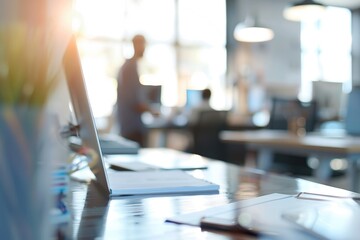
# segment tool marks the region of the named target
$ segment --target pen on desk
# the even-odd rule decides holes
[[[201,229],[205,230],[222,231],[236,233],[240,233],[250,235],[256,237],[262,236],[273,237],[277,237],[278,235],[277,233],[272,231],[268,229],[263,229],[255,227],[252,226],[255,224],[251,224],[251,226],[245,226],[235,219],[233,220],[226,219],[214,217],[202,217],[200,221],[200,225]]]
[[[300,192],[296,197],[296,198],[303,199],[321,200],[328,200],[326,199],[321,199],[321,197],[326,198],[346,199],[351,199],[356,201],[360,201],[360,197],[344,196],[333,195],[325,194],[314,193],[304,192]],[[305,196],[308,195],[310,196]],[[314,197],[311,197],[312,196]]]
[[[219,218],[213,217],[202,217],[200,221],[200,227],[205,230],[218,230],[222,231],[235,232],[247,234],[254,236],[259,236],[260,232],[254,229],[249,228],[245,227],[238,223],[238,221]]]

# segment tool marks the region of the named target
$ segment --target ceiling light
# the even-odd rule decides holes
[[[293,21],[299,21],[307,19],[311,20],[312,19],[318,19],[325,10],[326,9],[325,5],[316,2],[312,0],[306,0],[299,2],[295,3],[290,6],[289,6],[284,10],[283,15],[286,19]]]
[[[262,27],[264,26],[259,26],[253,19],[249,18],[247,18],[244,22],[237,24],[237,25],[234,30],[234,38],[239,41],[244,42],[262,42],[271,40],[274,36],[274,32],[270,28]]]

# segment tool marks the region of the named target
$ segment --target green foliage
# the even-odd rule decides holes
[[[0,104],[7,105],[41,106],[45,105],[49,96],[52,92],[58,80],[59,69],[52,69],[52,51],[55,49],[47,39],[47,33],[42,29],[28,26],[24,24],[14,24],[0,27]]]

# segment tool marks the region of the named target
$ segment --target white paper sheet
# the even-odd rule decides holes
[[[359,239],[360,230],[356,226],[360,226],[360,207],[353,200],[327,201],[317,200],[299,199],[294,196],[275,193],[247,200],[232,203],[198,212],[168,218],[166,222],[196,226],[200,226],[200,222],[203,217],[231,220],[236,220],[246,217],[248,222],[258,229],[263,229],[264,232],[271,232],[275,234],[277,239],[319,239],[319,237],[327,239],[330,232],[335,238],[330,237],[329,239]],[[315,229],[303,226],[301,226],[294,221],[289,221],[289,216],[301,220],[307,216],[313,218],[306,218],[307,223],[313,219],[314,211],[319,214],[324,214],[319,219],[323,222],[319,222]],[[339,224],[334,225],[324,224],[324,218],[330,220],[331,215],[333,220],[338,219],[352,224],[342,225],[338,228]],[[340,208],[342,211],[335,211]],[[344,216],[345,211],[348,215]],[[329,209],[335,209],[330,212]]]

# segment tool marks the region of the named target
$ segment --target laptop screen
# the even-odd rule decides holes
[[[94,151],[98,156],[98,160],[95,165],[90,168],[96,177],[96,181],[109,195],[110,193],[107,178],[107,174],[105,170],[105,165],[102,157],[102,153],[100,147],[96,128],[88,97],[80,60],[75,37],[71,37],[63,58],[63,66],[69,90],[69,92],[73,109],[77,123],[80,127],[79,134],[83,144]]]

